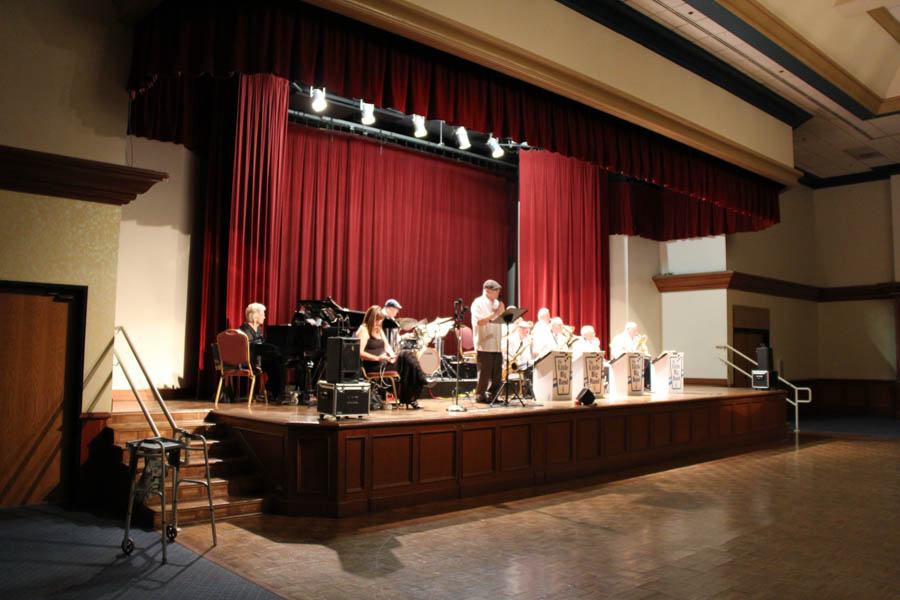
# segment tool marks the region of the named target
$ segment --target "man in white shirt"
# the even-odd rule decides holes
[[[638,338],[639,338],[637,324],[633,322],[626,323],[624,331],[616,336],[611,343],[610,347],[611,351],[611,359],[617,358],[627,352],[634,352],[637,350]]]
[[[573,354],[573,360],[585,352],[600,352],[599,340],[596,336],[594,328],[588,324],[582,327],[580,334],[580,338],[575,341],[572,346]]]
[[[502,325],[489,322],[505,312],[505,305],[499,298],[501,287],[496,281],[489,279],[483,283],[483,294],[471,302],[471,309],[478,375],[475,396],[476,402],[489,403],[499,392],[502,385],[502,373],[503,359],[501,349]]]
[[[532,349],[535,359],[553,349],[553,338],[550,325],[551,320],[549,308],[543,307],[538,312],[538,319],[534,325],[532,330],[533,344]]]
[[[509,354],[519,366],[521,371],[525,366],[530,365],[532,358],[532,338],[530,334],[532,326],[531,322],[520,319],[514,332],[511,333],[509,343]],[[506,360],[506,345],[501,349],[504,353],[504,360]]]

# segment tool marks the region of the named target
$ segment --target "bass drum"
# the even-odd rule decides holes
[[[434,348],[424,348],[417,353],[417,357],[422,371],[427,375],[432,375],[440,369],[440,358],[437,352]]]

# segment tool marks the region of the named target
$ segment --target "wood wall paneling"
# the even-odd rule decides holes
[[[414,464],[413,453],[414,445],[413,432],[399,434],[373,434],[371,439],[372,451],[372,483],[371,487],[372,491],[399,486],[407,486],[413,483]]]
[[[457,434],[455,430],[444,430],[440,431],[426,431],[421,433],[419,437],[419,483],[431,483],[455,480],[457,476]]]
[[[345,465],[343,481],[343,487],[344,493],[357,493],[365,491],[366,487],[366,446],[367,438],[364,436],[344,437],[344,447]]]
[[[572,462],[573,458],[573,420],[567,420],[547,423],[547,448],[546,463],[549,465],[567,464]]]
[[[667,446],[672,443],[672,416],[670,412],[652,414],[651,419],[652,445],[655,449]]]
[[[650,415],[646,414],[632,414],[627,417],[628,429],[628,452],[639,452],[648,449],[650,444]]]
[[[461,476],[465,478],[492,474],[495,470],[495,427],[483,427],[485,428],[464,429],[462,433],[462,471]]]
[[[598,459],[602,456],[602,450],[601,419],[597,417],[595,418],[584,418],[576,420],[576,452],[575,456],[577,462],[590,461]]]
[[[310,437],[301,436],[297,438],[296,455],[297,470],[296,493],[301,494],[328,495],[330,486],[331,459],[329,438],[320,436]]]
[[[709,430],[709,408],[705,407],[700,408],[694,408],[692,411],[692,440],[697,443],[705,442],[710,438]]]
[[[604,456],[614,456],[626,453],[626,418],[622,416],[603,417],[603,429],[602,431]]]
[[[531,469],[533,465],[531,452],[532,446],[531,432],[532,426],[528,424],[515,424],[517,425],[500,426],[500,464],[499,468],[501,472],[506,472]]]
[[[676,444],[683,444],[688,443],[692,440],[691,414],[691,410],[680,410],[673,413],[672,423],[673,427],[672,434],[672,441]]]

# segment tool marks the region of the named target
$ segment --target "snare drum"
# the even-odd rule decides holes
[[[438,371],[440,367],[440,357],[437,351],[433,348],[424,348],[418,352],[417,357],[422,371],[427,375],[432,375]]]

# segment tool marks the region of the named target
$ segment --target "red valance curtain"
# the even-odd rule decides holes
[[[761,229],[779,222],[777,194],[781,186],[742,169],[624,121],[482,67],[388,33],[299,2],[169,2],[165,2],[135,30],[135,46],[129,88],[134,96],[152,87],[157,80],[190,74],[272,73],[288,79],[323,86],[343,96],[364,99],[375,104],[514,139],[602,166],[607,170],[636,178],[750,217],[754,228]]]
[[[403,315],[431,319],[452,314],[453,300],[462,297],[466,303],[480,294],[483,281],[489,278],[504,281],[508,262],[508,187],[513,184],[500,177],[465,165],[349,135],[289,125],[281,192],[271,212],[275,227],[268,230],[269,239],[261,242],[270,258],[265,284],[257,286],[255,295],[269,304],[271,322],[289,321],[298,299],[331,297],[344,306],[360,310],[394,296],[403,304]]]
[[[540,307],[545,307],[578,330],[585,325],[593,325],[603,349],[609,345],[609,236],[607,206],[604,196],[608,174],[596,165],[546,152],[529,151],[520,153],[519,182],[520,215],[519,228],[519,269],[521,306],[529,308],[534,319]]]

